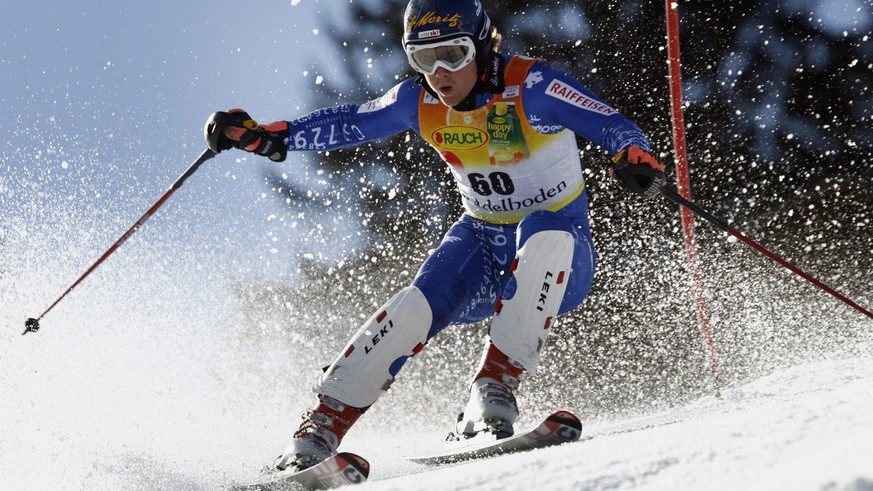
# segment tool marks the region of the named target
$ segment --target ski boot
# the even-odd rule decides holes
[[[459,415],[455,432],[449,434],[447,441],[494,440],[508,437],[514,434],[514,425],[519,412],[513,392],[518,388],[520,375],[524,371],[493,345],[489,343],[480,369],[472,384],[470,398],[463,412]]]
[[[277,458],[273,465],[275,469],[280,471],[290,468],[301,471],[317,464],[337,453],[337,449],[342,439],[353,424],[363,412],[363,410],[345,405],[330,397],[319,395],[319,403],[316,407],[305,412],[300,426],[282,455]]]

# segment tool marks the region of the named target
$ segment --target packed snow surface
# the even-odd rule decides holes
[[[709,397],[686,406],[631,419],[595,424],[585,428],[583,440],[574,444],[435,469],[408,466],[394,470],[394,450],[390,459],[378,456],[379,446],[400,447],[409,452],[428,444],[413,442],[370,444],[377,447],[371,460],[376,467],[370,483],[360,489],[414,489],[427,481],[429,489],[487,490],[492,489],[563,489],[586,490],[640,489],[809,490],[873,490],[873,426],[869,409],[873,403],[873,358],[816,363],[788,369],[737,388],[726,389],[719,398]],[[406,471],[408,475],[380,480]]]
[[[724,389],[719,397],[707,397],[683,406],[630,418],[585,425],[582,441],[564,446],[460,464],[433,468],[405,461],[402,457],[439,451],[444,432],[392,424],[391,420],[369,421],[366,431],[352,431],[343,448],[366,456],[372,464],[371,481],[359,489],[415,489],[474,490],[507,489],[578,489],[873,490],[873,382],[873,358],[818,362],[781,370],[744,385]],[[223,374],[209,363],[199,364],[200,350],[163,345],[161,359],[136,356],[137,346],[156,347],[134,334],[125,337],[129,345],[110,335],[96,358],[78,351],[85,348],[56,342],[47,331],[6,345],[2,362],[4,377],[0,417],[0,469],[4,489],[223,489],[252,477],[282,448],[299,407],[286,409],[282,392],[262,392],[255,373]],[[406,407],[390,411],[414,413],[422,408]],[[264,367],[271,363],[269,353],[263,353]]]

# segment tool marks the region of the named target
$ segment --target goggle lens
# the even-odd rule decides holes
[[[463,46],[457,45],[455,46],[441,46],[433,48],[427,48],[415,51],[412,56],[416,63],[422,68],[429,72],[434,69],[435,64],[440,60],[451,71],[455,71],[466,65],[465,61],[470,48]]]
[[[411,45],[407,47],[407,52],[410,63],[415,70],[428,74],[433,74],[439,66],[453,72],[461,69],[468,65],[475,57],[475,47],[469,38],[465,37],[429,45]]]

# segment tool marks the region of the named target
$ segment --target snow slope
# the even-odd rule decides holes
[[[725,390],[720,398],[707,398],[687,406],[634,419],[587,426],[584,441],[559,447],[430,470],[418,465],[397,466],[389,456],[370,456],[375,469],[370,482],[360,490],[402,490],[427,488],[436,490],[543,489],[606,490],[620,489],[827,490],[873,490],[873,358],[817,363],[785,370],[740,387]],[[401,449],[413,454],[420,441]],[[395,478],[391,473],[409,473]]]
[[[85,289],[77,296],[97,312],[89,316],[56,314],[46,330],[23,338],[11,323],[3,326],[0,355],[0,489],[21,490],[63,489],[182,490],[226,489],[253,476],[283,448],[299,412],[308,404],[307,386],[314,374],[288,368],[302,351],[284,348],[245,350],[202,322],[186,326],[171,323],[180,310],[176,305],[138,307],[146,319],[128,318],[129,328],[113,330],[112,315],[96,307],[95,295]],[[721,398],[708,397],[693,403],[632,418],[586,425],[581,443],[434,469],[404,461],[403,456],[439,450],[444,433],[439,422],[423,421],[417,433],[415,423],[393,423],[384,414],[427,412],[421,407],[376,406],[348,436],[343,448],[365,455],[372,463],[371,481],[360,490],[629,489],[800,490],[873,491],[873,357],[818,362],[780,370],[747,384],[724,389]],[[193,309],[194,318],[210,319],[233,316],[216,310],[221,301],[199,294],[204,308]],[[112,307],[136,313],[137,309],[119,296]]]

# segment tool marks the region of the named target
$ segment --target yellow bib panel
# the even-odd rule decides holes
[[[548,134],[537,132],[529,121],[536,121],[536,115],[526,113],[523,102],[524,84],[530,68],[537,60],[516,55],[508,63],[505,74],[505,92],[495,96],[483,107],[470,111],[458,111],[446,106],[422,89],[419,101],[419,124],[421,136],[438,151],[443,160],[449,165],[461,194],[465,211],[475,217],[494,224],[516,223],[532,211],[541,210],[557,211],[578,197],[584,189],[584,180],[574,133],[566,129]]]

